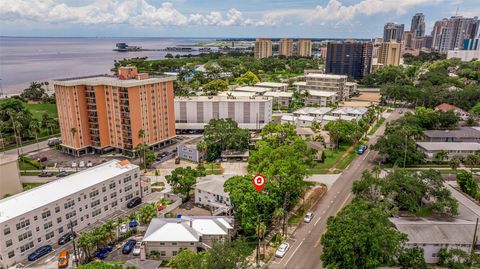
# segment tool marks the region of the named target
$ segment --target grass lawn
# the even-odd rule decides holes
[[[48,113],[51,117],[56,118],[58,117],[57,109],[56,104],[25,104],[26,108],[32,113],[33,117],[39,120],[41,120],[44,113]]]
[[[375,124],[373,128],[369,131],[368,135],[373,135],[383,123],[385,120],[386,119],[382,117],[377,124]]]
[[[299,223],[303,218],[305,214],[305,211],[303,209],[299,209],[297,212],[289,217],[288,222],[289,225],[295,225],[299,224]]]
[[[336,162],[345,152],[349,147],[349,145],[341,145],[339,149],[336,150],[332,149],[325,149],[324,152],[325,159],[323,163],[319,163],[317,164],[313,167],[311,168],[320,169],[328,169],[332,167]]]
[[[345,169],[353,160],[357,155],[357,154],[354,148],[349,154],[349,155],[344,158],[337,167],[339,169]]]
[[[222,173],[222,169],[220,164],[216,163],[204,163],[203,165],[205,169],[205,173],[208,175],[212,175],[210,174],[216,175],[220,175]]]
[[[19,161],[19,169],[22,170],[38,170],[37,167],[36,167],[29,163],[25,162],[23,162]]]

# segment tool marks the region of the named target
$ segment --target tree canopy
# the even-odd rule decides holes
[[[185,196],[188,201],[190,191],[196,182],[197,177],[203,176],[205,175],[204,171],[193,169],[190,167],[178,167],[172,171],[171,175],[165,176],[167,182],[171,185],[174,192],[179,193]]]
[[[238,127],[238,123],[230,118],[226,119],[212,119],[205,127],[203,135],[204,135],[204,140],[207,146],[206,159],[210,161],[214,160],[220,156],[222,150],[246,150],[248,147],[250,136],[248,130],[242,129]]]

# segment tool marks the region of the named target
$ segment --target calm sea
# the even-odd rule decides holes
[[[167,52],[161,51],[119,52],[112,51],[118,42],[124,42],[130,45],[140,46],[146,49],[161,49],[178,45],[192,45],[199,42],[213,41],[213,39],[167,38],[38,38],[16,37],[0,37],[0,82],[4,93],[18,93],[32,81],[46,81],[52,79],[97,74],[109,74],[115,60],[134,57],[147,57],[151,59],[163,59]],[[198,53],[198,50],[191,53]]]

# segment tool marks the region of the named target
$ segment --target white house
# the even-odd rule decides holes
[[[330,112],[332,115],[337,117],[346,116],[354,117],[357,122],[359,120],[367,113],[368,109],[369,108],[363,107],[340,107]]]
[[[198,179],[198,183],[194,184],[195,204],[208,208],[212,211],[212,215],[218,215],[224,213],[228,214],[231,208],[231,201],[229,195],[224,190],[224,183],[233,175],[208,175]]]

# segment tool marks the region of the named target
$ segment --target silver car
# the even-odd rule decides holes
[[[304,217],[304,222],[306,223],[310,223],[314,216],[315,215],[311,212],[308,212]]]
[[[278,248],[276,252],[275,251],[275,256],[281,258],[283,258],[288,250],[289,250],[289,243],[282,243]]]
[[[137,242],[134,247],[133,250],[133,252],[132,252],[134,256],[138,256],[140,255],[142,242]]]

